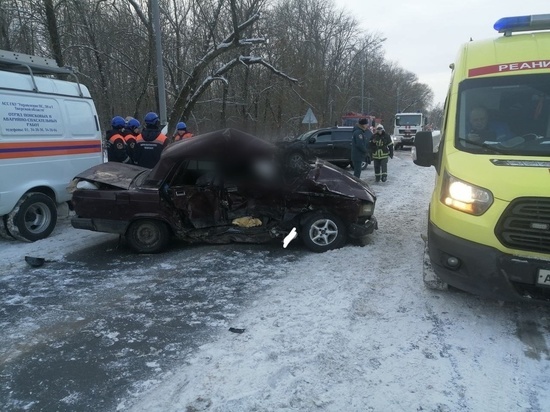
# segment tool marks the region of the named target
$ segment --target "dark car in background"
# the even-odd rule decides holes
[[[330,162],[341,168],[345,168],[351,164],[351,146],[353,131],[353,127],[333,127],[317,129],[304,133],[293,140],[281,142],[277,142],[277,146],[283,150],[286,160],[291,167],[296,167],[304,161],[308,162],[312,162],[319,158]],[[370,157],[367,155],[361,167],[365,170],[370,161]]]
[[[164,250],[173,236],[191,243],[264,242],[296,233],[306,246],[314,252],[322,252],[343,246],[350,238],[363,242],[377,227],[374,211],[376,196],[367,184],[327,162],[319,160],[314,164],[302,164],[302,168],[289,168],[280,160],[277,148],[264,140],[234,129],[225,129],[173,143],[164,150],[158,163],[152,170],[132,165],[110,162],[91,168],[76,176],[71,185],[73,207],[76,214],[71,223],[76,228],[124,235],[130,246],[138,252],[152,253]]]

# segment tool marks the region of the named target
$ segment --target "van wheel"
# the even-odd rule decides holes
[[[14,237],[12,236],[7,228],[7,215],[5,215],[0,217],[0,237],[4,239],[10,240],[14,241]]]
[[[57,211],[55,203],[50,197],[42,193],[34,192],[30,192],[23,196],[18,202],[14,208],[7,216],[6,226],[10,234],[15,238],[19,240],[33,242],[48,237],[52,232],[57,222]]]
[[[312,215],[305,220],[300,232],[302,240],[307,248],[314,252],[321,253],[333,249],[339,248],[343,246],[347,238],[346,229],[342,221],[331,214],[322,212]]]
[[[133,222],[128,229],[126,235],[128,242],[133,249],[139,253],[157,253],[166,247],[169,241],[170,235],[167,225],[163,222],[155,220],[144,219]]]

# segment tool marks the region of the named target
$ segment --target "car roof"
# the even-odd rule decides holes
[[[237,163],[243,160],[254,158],[268,157],[274,154],[277,149],[274,145],[262,139],[237,129],[227,128],[200,135],[170,144],[162,153],[160,160],[152,171],[149,179],[163,178],[174,165],[183,159],[200,159],[221,160],[227,162],[233,162]]]
[[[314,132],[327,131],[352,131],[354,128],[351,126],[335,126],[331,127],[321,128],[314,130]]]

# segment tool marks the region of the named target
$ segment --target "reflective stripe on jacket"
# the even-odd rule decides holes
[[[107,147],[108,161],[119,162],[125,162],[128,158],[126,150],[126,145],[124,137],[116,131],[111,131],[107,133],[112,135],[107,139]]]
[[[176,133],[173,138],[173,141],[179,141],[184,139],[193,137],[193,134],[189,132],[185,132],[184,134],[180,136],[180,135]]]
[[[159,160],[162,152],[168,141],[167,137],[159,131],[154,140],[147,140],[142,136],[145,131],[137,137],[135,147],[134,160],[137,165],[148,168],[153,168]],[[156,131],[147,130],[149,139]]]
[[[389,157],[393,152],[393,142],[390,136],[384,132],[383,134],[373,133],[370,143],[370,147],[372,155],[372,159],[384,159]]]

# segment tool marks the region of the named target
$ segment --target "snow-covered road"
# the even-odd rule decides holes
[[[116,273],[102,276],[101,281],[118,294],[116,317],[127,304],[131,306],[126,322],[169,324],[175,322],[208,326],[195,347],[178,348],[177,356],[170,356],[178,342],[190,339],[182,327],[171,345],[161,346],[156,340],[144,341],[157,349],[134,361],[142,362],[148,373],[139,373],[139,369],[122,369],[123,373],[136,372],[123,380],[132,383],[111,402],[99,402],[95,410],[106,410],[98,405],[113,405],[118,411],[358,411],[550,411],[550,397],[545,388],[550,383],[549,358],[550,318],[548,308],[536,305],[501,304],[456,291],[436,292],[424,288],[421,277],[424,223],[435,172],[433,168],[419,168],[412,163],[409,151],[398,151],[389,164],[389,182],[375,184],[371,165],[361,176],[376,188],[379,228],[367,246],[349,246],[323,254],[312,254],[293,242],[287,250],[243,245],[213,246],[176,250],[151,260],[149,268],[136,268],[126,251],[113,250],[116,239],[109,235],[74,230],[62,223],[51,238],[30,245],[0,240],[2,253],[0,285],[9,294],[18,270],[25,271],[24,255],[38,255],[76,265],[75,271],[90,266],[90,262],[75,262],[69,253],[110,244],[106,260]],[[8,381],[7,366],[12,370],[24,345],[53,344],[30,329],[10,323],[7,313],[32,302],[22,296],[3,302],[0,324],[10,335],[3,338],[13,350],[0,359],[0,380]],[[177,293],[155,294],[155,286],[163,284],[205,288],[204,274],[194,274],[195,266],[215,268],[215,281],[210,283],[221,291],[214,302],[216,317],[202,312],[206,303],[180,300]],[[66,267],[56,275],[55,287],[67,287],[57,293],[77,299],[71,307],[73,319],[93,325],[101,322],[80,315],[78,307],[78,283],[72,282]],[[102,330],[100,338],[115,340],[121,357],[134,350],[135,339],[147,339],[148,334],[139,337],[114,328]],[[49,403],[59,410],[79,409],[78,399],[95,395],[91,386],[88,393],[72,392]],[[47,410],[29,394],[23,400],[5,405],[10,409]],[[154,307],[141,309],[160,300],[170,299],[171,314],[159,316]],[[138,306],[132,293],[123,291],[139,281],[143,286],[139,293],[145,296]],[[190,318],[174,319],[179,307]],[[95,289],[86,296],[104,299]],[[97,310],[108,324],[110,313]],[[230,333],[229,327],[244,329],[244,333]],[[40,376],[47,385],[47,370]],[[246,290],[235,298],[235,289]],[[126,264],[132,270],[120,270]]]
[[[287,265],[288,276],[261,294],[240,314],[235,323],[247,332],[237,335],[222,330],[181,365],[168,371],[162,382],[135,400],[132,411],[281,411],[285,410],[368,411],[550,411],[550,398],[545,386],[550,383],[548,341],[550,321],[547,308],[487,301],[461,292],[433,292],[424,288],[421,276],[423,243],[420,236],[436,171],[413,165],[408,151],[396,153],[389,166],[389,181],[385,184],[374,184],[378,195],[377,212],[380,228],[367,247],[348,247],[320,255],[307,254],[298,262]],[[361,176],[372,183],[373,172],[371,167]],[[122,411],[131,403],[129,398],[118,406]]]

